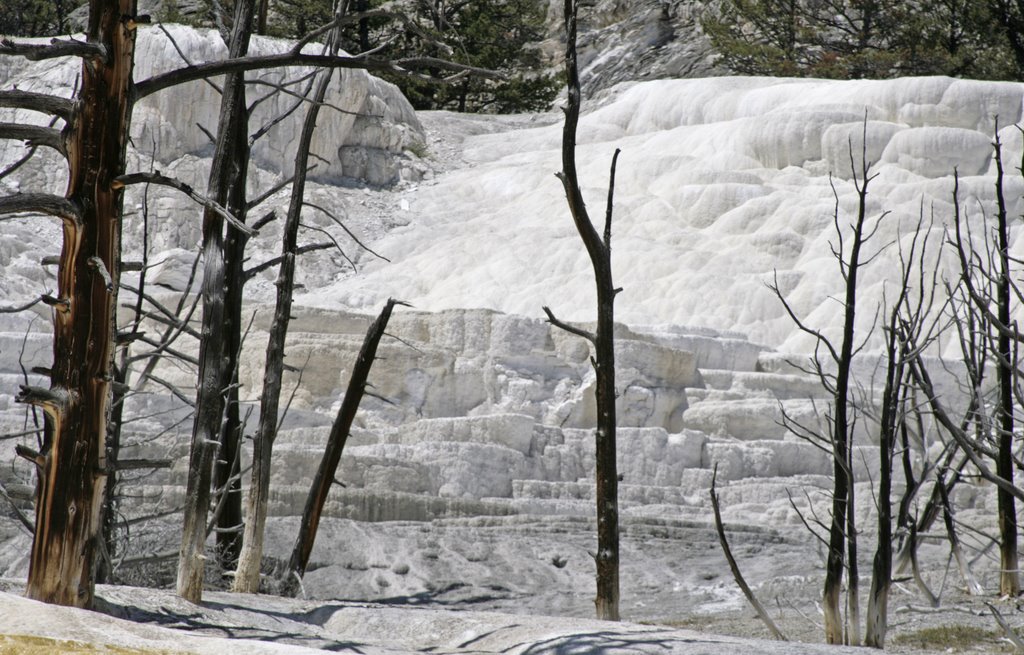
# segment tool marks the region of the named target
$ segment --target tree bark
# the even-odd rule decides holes
[[[603,240],[594,228],[584,203],[578,180],[575,155],[577,130],[581,103],[581,93],[576,50],[578,0],[565,0],[564,11],[567,39],[565,52],[568,100],[562,142],[562,171],[560,175],[574,223],[589,255],[594,272],[597,297],[597,324],[592,340],[594,351],[593,363],[596,375],[597,428],[596,433],[596,504],[598,547],[595,557],[596,569],[596,611],[598,619],[619,621],[619,526],[617,488],[615,378],[614,339],[614,299],[618,292],[613,283],[610,255],[611,222],[615,167],[619,151],[613,157]]]
[[[338,465],[349,435],[351,426],[366,388],[368,378],[380,340],[383,335],[395,304],[407,304],[389,298],[378,317],[368,330],[350,377],[349,383],[330,433],[322,460],[315,476],[305,505],[298,535],[288,563],[288,586],[295,583],[303,577],[313,548],[323,507],[335,478]]]
[[[829,534],[829,550],[826,565],[826,576],[823,592],[824,625],[826,642],[830,644],[842,644],[844,635],[840,604],[845,551],[847,544],[847,512],[853,510],[849,505],[852,472],[848,467],[850,449],[849,408],[849,389],[853,356],[857,282],[867,209],[865,205],[869,180],[866,160],[859,184],[854,171],[854,180],[858,194],[858,214],[853,227],[853,238],[849,259],[845,265],[845,292],[843,334],[839,353],[835,383],[833,428],[831,437],[833,453],[832,517]]]
[[[217,458],[214,469],[214,488],[224,495],[217,518],[217,554],[222,571],[230,571],[236,567],[242,544],[242,492],[239,472],[242,431],[239,398],[239,358],[242,345],[242,306],[246,276],[244,271],[245,251],[249,236],[237,230],[228,230],[225,239],[225,269],[224,352],[226,372],[223,387],[227,389],[224,421],[221,430]],[[232,85],[233,119],[228,128],[230,132],[225,146],[229,156],[228,174],[223,180],[226,187],[225,208],[242,223],[246,222],[248,208],[246,193],[250,150],[249,139],[249,112],[243,74],[229,75],[225,85]],[[253,14],[251,2],[238,2],[234,16],[232,37],[243,40],[237,47],[241,57],[247,53],[252,28]]]
[[[86,608],[93,602],[96,547],[107,468],[105,446],[113,366],[115,309],[120,268],[121,190],[114,180],[123,173],[131,109],[131,83],[135,43],[134,0],[91,0],[86,41],[105,50],[106,58],[87,54],[83,63],[78,97],[65,134],[70,176],[65,197],[77,214],[64,218],[63,243],[58,272],[58,304],[54,306],[54,360],[49,391],[24,387],[17,400],[40,406],[45,412],[44,440],[38,471],[36,517],[26,595],[39,601]]]
[[[892,308],[886,347],[887,360],[885,385],[883,393],[879,435],[880,474],[877,501],[878,512],[877,525],[877,542],[872,569],[872,578],[868,600],[865,646],[883,649],[887,630],[888,599],[892,578],[892,469],[897,427],[898,401],[901,395],[901,384],[904,373],[897,341],[897,322],[899,315],[897,308]]]
[[[203,313],[199,359],[199,380],[190,454],[183,528],[176,589],[181,598],[198,603],[202,597],[207,526],[213,461],[221,432],[225,401],[224,396],[225,381],[228,377],[225,360],[224,322],[225,318],[225,284],[224,219],[220,214],[208,206],[203,213]],[[240,90],[245,84],[240,71],[228,75],[224,87],[215,148],[208,186],[214,202],[224,205],[228,194],[228,182],[233,179],[231,167],[233,161],[229,148],[236,130],[235,121],[240,121],[245,109],[239,106]],[[232,59],[241,56],[247,47],[251,20],[235,20],[228,51]],[[239,2],[239,13],[251,15],[252,2]]]
[[[994,145],[995,160],[997,165],[996,195],[997,199],[997,230],[999,265],[997,284],[997,310],[1000,327],[997,338],[997,384],[999,388],[998,433],[999,449],[995,473],[1013,486],[1014,480],[1013,443],[1014,409],[1013,385],[1014,381],[1013,360],[1009,335],[1011,299],[1007,212],[1003,191],[1003,172],[1000,141],[997,134]],[[1016,502],[1014,496],[1000,488],[997,492],[998,518],[1000,537],[1000,595],[1015,597],[1020,593],[1018,569]]]
[[[232,588],[236,592],[257,593],[259,589],[264,534],[269,494],[272,450],[278,427],[279,407],[285,356],[284,348],[290,321],[296,262],[298,230],[303,206],[310,148],[318,117],[333,75],[333,70],[322,71],[316,86],[304,120],[298,144],[288,213],[284,229],[281,266],[278,273],[275,312],[269,333],[260,406],[260,420],[255,437],[251,477],[247,502],[247,517],[243,542]]]

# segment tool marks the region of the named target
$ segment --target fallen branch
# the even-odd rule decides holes
[[[332,428],[323,457],[308,496],[296,541],[286,570],[282,572],[288,582],[294,577],[301,589],[301,579],[305,572],[315,539],[322,510],[336,475],[336,470],[362,397],[365,392],[370,371],[375,358],[379,342],[384,333],[394,305],[408,305],[390,298],[378,317],[369,328],[351,374],[348,386]]]
[[[717,475],[717,462],[713,471],[712,483],[709,492],[713,508],[716,528],[721,546],[735,581],[759,617],[765,624],[775,640],[786,641],[788,640],[771,619],[746,582],[731,552],[727,539],[721,517],[719,502],[715,487]]]
[[[1006,621],[994,605],[990,602],[984,603],[990,610],[996,621],[1013,644],[1016,652],[1024,652],[1024,642]]]

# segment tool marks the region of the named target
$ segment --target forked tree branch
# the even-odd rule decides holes
[[[177,189],[201,205],[212,210],[219,215],[233,227],[237,230],[250,237],[255,236],[257,232],[233,216],[228,210],[218,203],[204,196],[187,184],[175,178],[165,176],[158,171],[152,172],[140,172],[120,176],[115,180],[122,186],[145,183],[166,186]]]
[[[586,330],[567,324],[555,317],[548,306],[541,307],[548,317],[548,322],[553,325],[565,331],[588,340],[593,344],[596,344],[596,335]]]

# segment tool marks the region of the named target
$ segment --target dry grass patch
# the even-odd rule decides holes
[[[76,641],[24,635],[0,635],[0,653],[7,655],[53,655],[58,653],[62,655],[181,655],[172,651],[129,648],[109,645],[99,645]]]
[[[1012,652],[1014,647],[1005,640],[1002,631],[961,624],[948,625],[924,628],[910,632],[896,635],[891,640],[891,644],[926,650],[957,653],[982,652],[988,653],[1005,652]]]

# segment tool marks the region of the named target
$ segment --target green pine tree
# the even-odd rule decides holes
[[[0,16],[0,35],[27,37],[55,36],[67,33],[75,29],[69,25],[68,17],[70,13],[85,3],[85,0],[5,0]]]
[[[404,76],[384,76],[399,86],[416,109],[448,109],[460,111],[505,113],[548,109],[562,84],[554,75],[546,74],[539,50],[531,46],[545,38],[544,26],[546,6],[541,0],[400,0],[389,2],[381,0],[350,0],[349,13],[354,14],[379,8],[406,18],[373,17],[352,22],[344,31],[342,48],[353,54],[373,50],[381,57],[433,57],[499,73],[500,80],[472,74],[457,74],[440,66],[428,71],[434,78],[448,78],[448,83],[429,82]],[[271,5],[271,33],[296,39],[331,19],[331,0],[275,0]]]
[[[725,0],[718,12],[709,12],[701,23],[723,65],[738,73],[755,75],[808,76],[843,79],[894,77],[904,75],[946,75],[987,79],[1020,79],[1024,66],[1024,15],[1010,0],[920,0],[908,2],[900,0]],[[1021,40],[1019,52],[1015,45],[1014,38]]]

